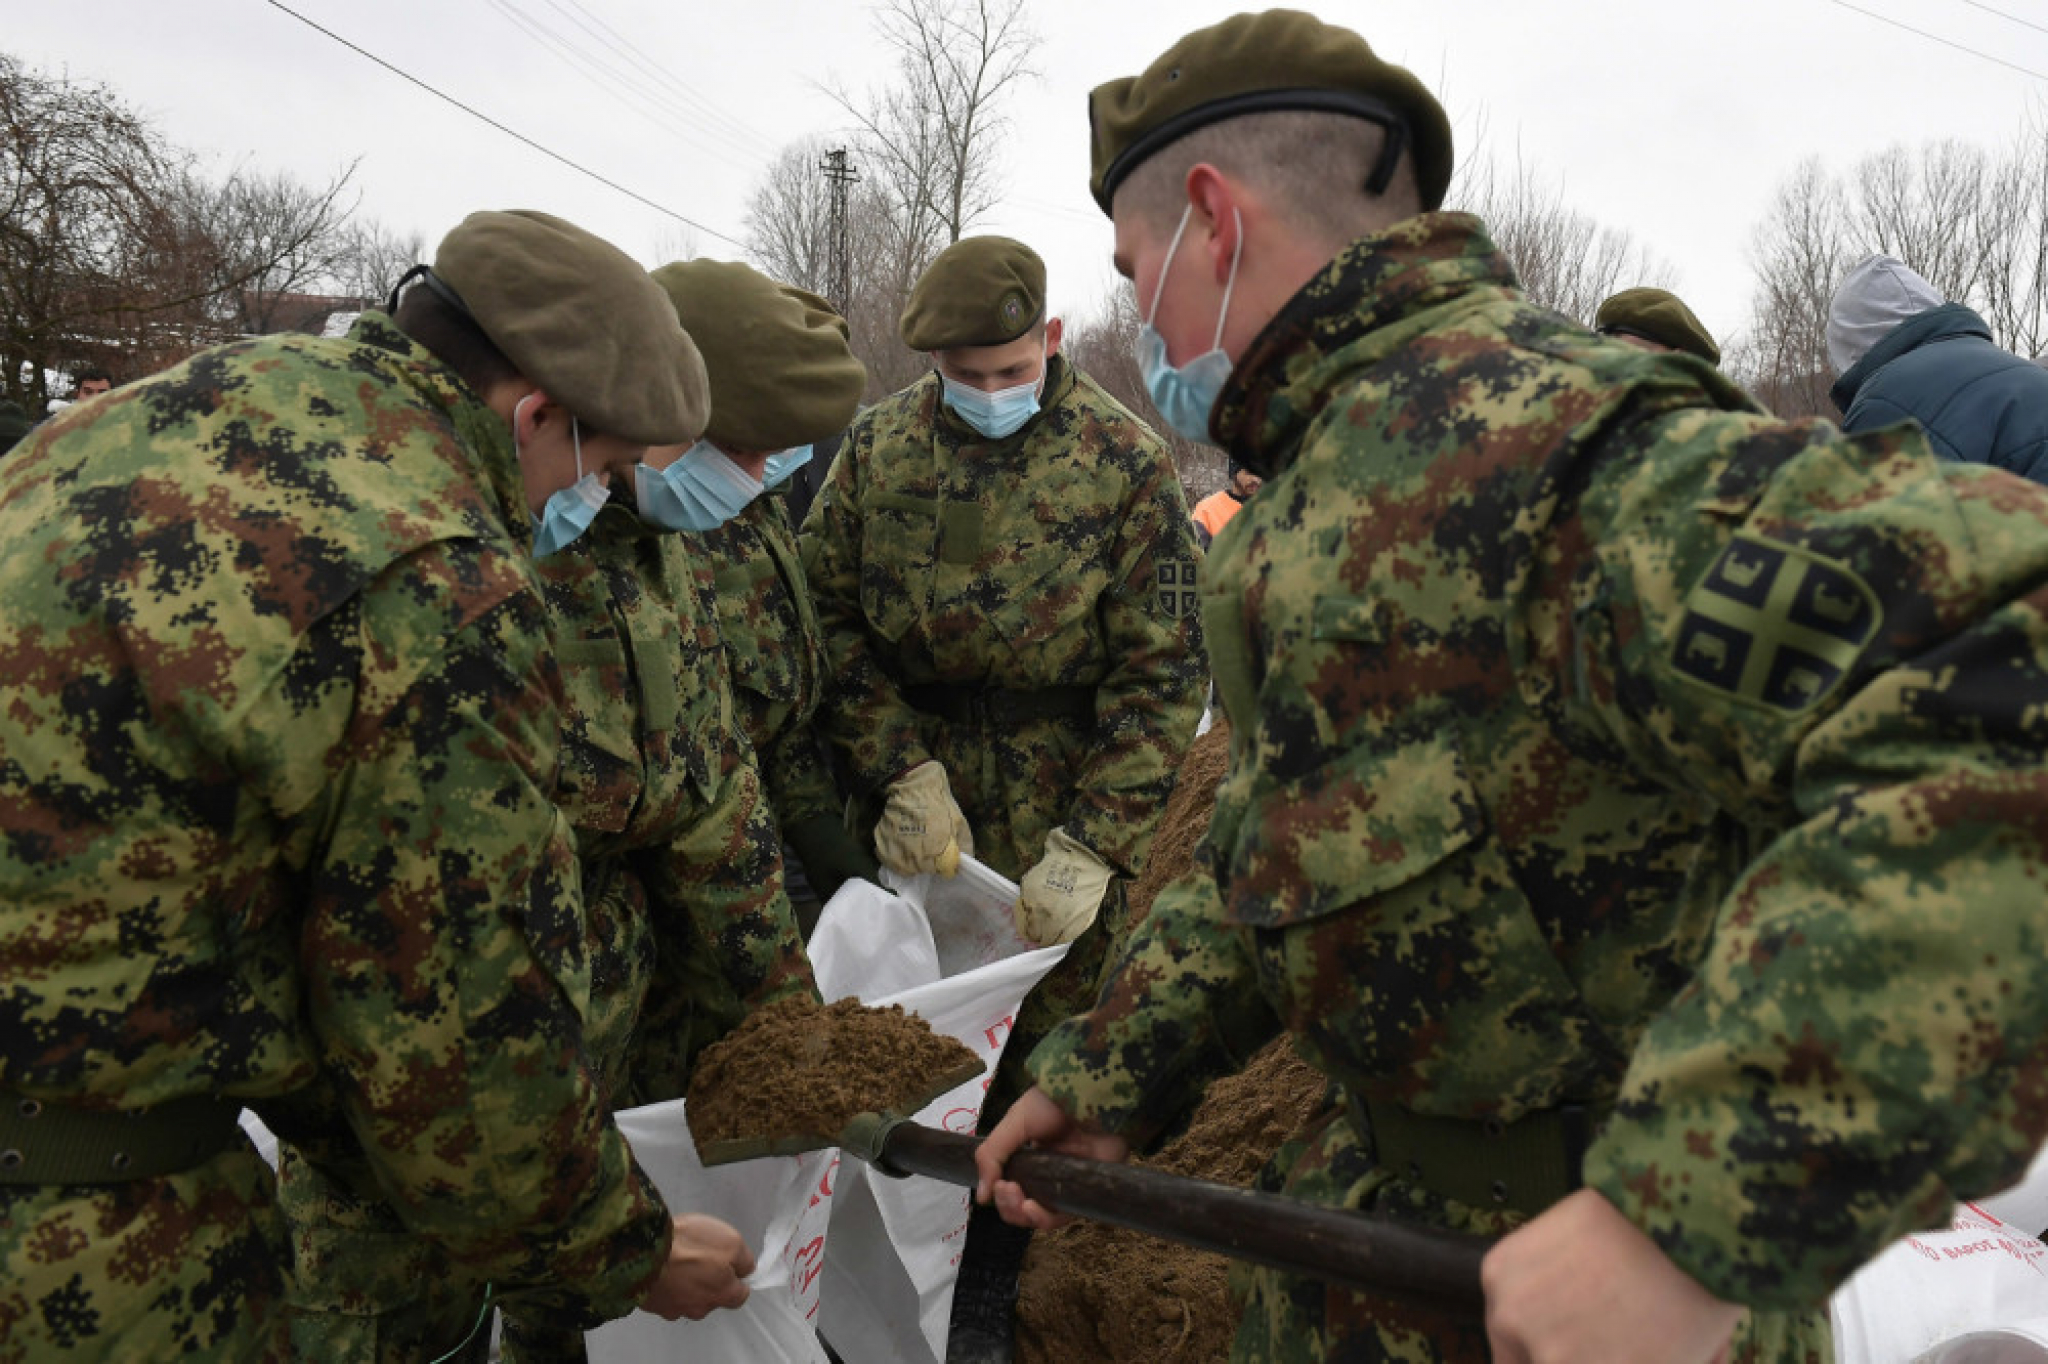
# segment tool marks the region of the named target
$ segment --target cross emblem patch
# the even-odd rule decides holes
[[[1691,593],[1673,646],[1672,667],[1693,681],[1751,703],[1793,714],[1810,708],[1830,694],[1876,634],[1883,612],[1874,591],[1848,567],[1791,545],[1745,534],[1734,537]]]

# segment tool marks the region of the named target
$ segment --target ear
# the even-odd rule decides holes
[[[523,443],[530,442],[543,425],[567,414],[543,390],[536,386],[511,394],[509,414],[515,437]]]
[[[1063,319],[1055,316],[1047,320],[1045,328],[1046,354],[1048,358],[1058,353],[1063,333]]]
[[[1186,191],[1194,212],[1194,219],[1190,224],[1190,237],[1198,231],[1203,234],[1197,241],[1209,256],[1215,281],[1221,285],[1228,279],[1239,250],[1242,222],[1238,190],[1214,165],[1204,162],[1190,168],[1186,182]]]

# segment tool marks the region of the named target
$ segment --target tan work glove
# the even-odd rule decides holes
[[[950,790],[945,770],[938,761],[925,761],[894,780],[887,786],[885,805],[872,837],[877,858],[885,868],[905,876],[933,872],[949,877],[957,873],[960,857],[974,851],[970,829]]]
[[[1094,922],[1113,875],[1111,868],[1098,856],[1057,827],[1048,836],[1041,860],[1024,876],[1013,916],[1018,932],[1028,940],[1041,945],[1068,943],[1078,937]]]

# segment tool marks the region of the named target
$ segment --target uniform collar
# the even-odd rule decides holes
[[[1348,374],[1386,355],[1421,330],[1417,316],[1477,288],[1514,289],[1517,284],[1512,267],[1494,245],[1479,218],[1460,213],[1428,213],[1352,242],[1293,296],[1240,357],[1212,413],[1211,431],[1228,454],[1266,479],[1286,467],[1309,424]]]
[[[350,326],[348,341],[392,352],[407,361],[400,374],[406,385],[447,414],[463,442],[472,450],[498,510],[514,541],[527,551],[531,549],[533,525],[508,423],[438,357],[398,328],[387,314],[367,310]]]

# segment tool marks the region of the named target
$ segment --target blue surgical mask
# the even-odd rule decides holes
[[[813,458],[813,447],[807,444],[771,454],[767,458],[761,480],[765,488],[773,489],[779,486],[800,468],[807,464]]]
[[[1220,345],[1244,241],[1240,215],[1232,209],[1238,228],[1230,273],[1211,349],[1177,368],[1168,363],[1166,342],[1154,325],[1167,275],[1191,216],[1192,203],[1184,212],[1159,275],[1154,297],[1134,349],[1149,397],[1167,424],[1187,439],[1201,443],[1210,442],[1209,418],[1235,365]]]
[[[641,518],[669,531],[709,532],[733,518],[765,490],[763,482],[747,474],[713,444],[700,440],[665,469],[657,470],[643,463],[637,466],[635,480],[636,497]]]
[[[559,551],[584,533],[609,497],[609,489],[592,473],[584,473],[581,462],[580,425],[572,414],[571,427],[578,477],[576,482],[553,493],[544,505],[542,514],[535,519],[534,558],[543,558]],[[519,419],[524,404],[539,395],[530,393],[515,406],[513,428],[516,462],[520,456],[518,436]]]
[[[1039,393],[1044,381],[1044,360],[1039,377],[1031,382],[992,392],[986,392],[958,382],[940,373],[947,402],[964,421],[988,439],[1002,439],[1019,429],[1039,411]]]

